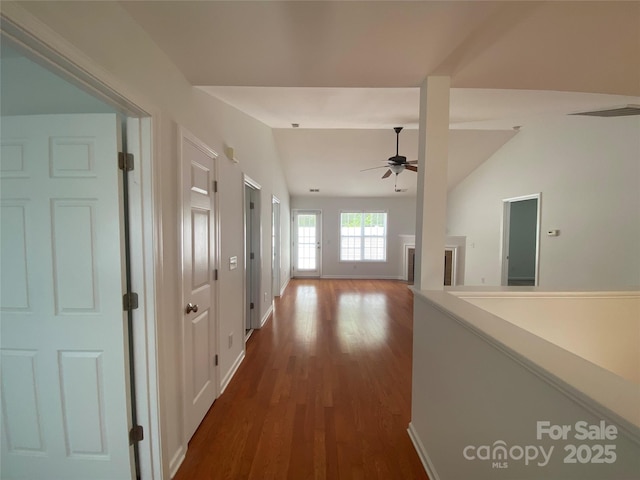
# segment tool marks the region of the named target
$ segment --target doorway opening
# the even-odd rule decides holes
[[[294,237],[293,244],[293,277],[321,277],[321,211],[317,210],[296,210],[293,214],[293,233]]]
[[[254,329],[260,327],[260,290],[261,268],[261,223],[260,219],[261,205],[261,186],[245,174],[244,179],[244,190],[245,266],[245,338],[249,337]]]
[[[541,211],[540,207],[541,193],[503,200],[503,232],[502,255],[502,271],[501,286],[539,286],[539,253],[540,219]]]
[[[144,439],[159,435],[156,364],[148,360],[156,356],[153,254],[152,142],[151,116],[102,82],[100,74],[91,74],[91,62],[79,61],[75,52],[59,40],[46,43],[4,15],[1,20],[2,148],[0,173],[2,197],[2,301],[3,426],[1,476],[35,476],[147,478],[149,471],[162,471],[160,452],[155,443],[132,441],[144,427]],[[25,325],[35,322],[36,329],[25,330]],[[67,445],[66,453],[55,446]]]

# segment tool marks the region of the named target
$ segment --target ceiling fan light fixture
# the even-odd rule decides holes
[[[400,173],[405,169],[405,165],[400,164],[397,164],[393,165],[389,165],[389,169],[394,173],[396,174],[396,175]]]

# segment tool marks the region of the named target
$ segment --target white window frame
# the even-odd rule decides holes
[[[388,233],[389,215],[387,210],[371,210],[349,209],[347,210],[341,210],[338,219],[338,228],[340,241],[339,244],[339,263],[387,263],[388,237]],[[342,214],[359,214],[363,215],[370,214],[379,214],[381,213],[385,214],[384,243],[384,259],[364,259],[364,239],[368,237],[375,238],[379,238],[378,236],[374,237],[364,235],[364,223],[363,221],[361,234],[359,238],[361,238],[361,242],[360,246],[362,259],[358,260],[344,260],[342,257],[342,245],[343,241],[342,228]]]

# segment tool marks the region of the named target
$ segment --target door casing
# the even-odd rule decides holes
[[[139,444],[141,479],[164,478],[163,470],[159,400],[157,333],[158,317],[163,315],[157,300],[163,293],[162,279],[163,263],[161,233],[162,218],[161,203],[155,199],[161,183],[160,169],[155,168],[155,152],[160,152],[159,111],[140,96],[134,95],[116,78],[64,39],[47,29],[43,23],[17,3],[3,3],[0,27],[3,41],[9,41],[45,64],[53,71],[119,110],[129,117],[127,124],[129,152],[137,151],[139,156],[129,177],[130,242],[131,256],[132,290],[139,295],[139,308],[133,311],[134,365],[136,384],[136,407],[140,424],[145,428],[144,437],[151,440]]]
[[[261,185],[246,174],[243,176],[244,200],[244,228],[245,254],[244,289],[244,308],[245,330],[250,331],[260,327],[261,296],[262,236],[261,211]],[[253,210],[249,207],[251,203],[255,204]],[[250,308],[250,303],[254,303],[254,309]],[[253,252],[253,259],[249,258]]]
[[[292,277],[322,277],[322,210],[297,209],[292,211],[292,253],[293,257],[292,262]],[[316,252],[317,269],[312,271],[299,270],[298,265],[298,226],[296,222],[296,217],[301,214],[311,214],[316,215],[316,241],[317,245]]]
[[[537,203],[536,228],[535,263],[535,268],[534,272],[535,276],[534,286],[539,286],[539,264],[540,242],[541,220],[541,193],[539,193],[503,199],[503,212],[501,226],[501,235],[502,239],[500,253],[501,277],[501,286],[508,286],[509,266],[509,244],[511,204],[515,202],[536,199]]]
[[[272,198],[272,297],[279,297],[281,293],[281,238],[280,215],[280,200],[274,195]]]

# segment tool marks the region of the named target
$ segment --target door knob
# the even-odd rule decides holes
[[[198,305],[196,304],[188,303],[186,309],[186,313],[188,314],[192,312],[197,313],[198,309]]]

